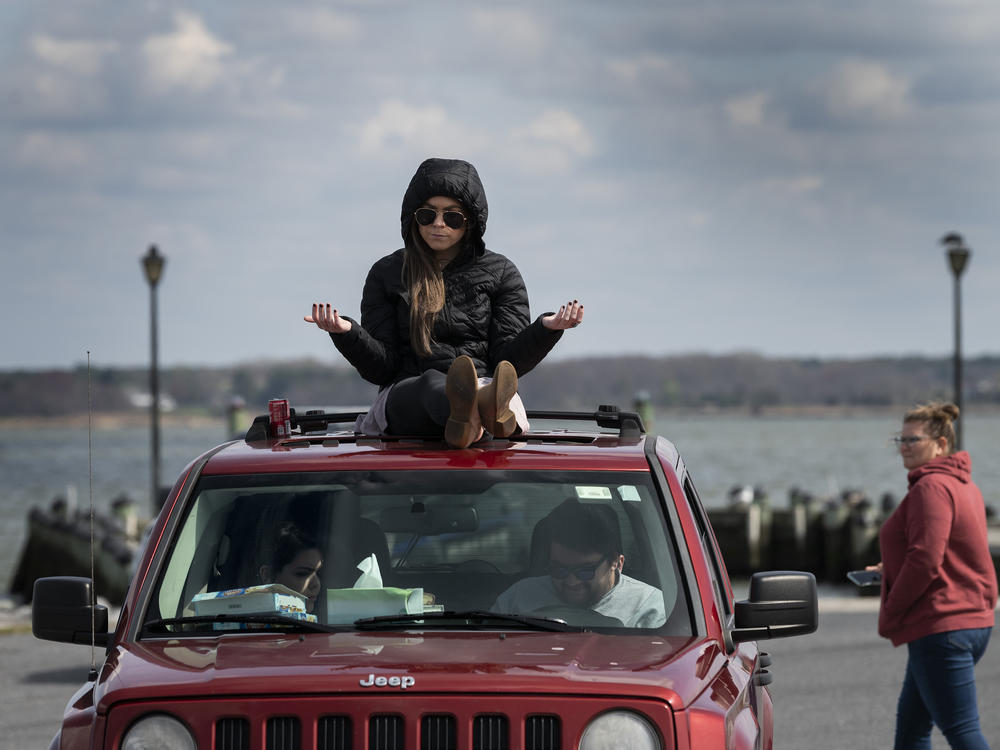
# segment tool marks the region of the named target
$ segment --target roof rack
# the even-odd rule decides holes
[[[595,422],[599,427],[619,430],[620,437],[630,439],[638,438],[646,432],[642,419],[638,413],[621,411],[616,405],[600,405],[597,411],[591,412],[527,411],[528,419],[539,419],[589,421]]]
[[[358,411],[334,413],[327,413],[320,409],[308,410],[302,414],[297,414],[295,408],[289,408],[291,428],[299,427],[302,433],[324,431],[332,424],[354,424],[358,417],[366,413],[366,411]],[[270,431],[270,419],[268,414],[256,416],[246,434],[245,441],[250,442],[266,441],[275,437]]]
[[[632,412],[626,412],[613,405],[600,405],[597,411],[593,412],[527,411],[528,419],[543,419],[565,421],[580,421],[595,422],[599,427],[619,430],[620,437],[627,439],[636,439],[645,433],[645,427],[639,414]],[[308,410],[302,414],[297,414],[295,408],[290,408],[290,421],[292,429],[299,427],[302,433],[324,431],[332,424],[354,424],[358,417],[367,412],[357,411],[335,413],[327,413],[321,410]],[[244,439],[248,442],[266,441],[275,437],[271,432],[269,414],[256,416]]]

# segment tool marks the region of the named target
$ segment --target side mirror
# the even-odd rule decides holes
[[[754,573],[751,578],[748,599],[735,604],[735,626],[730,635],[734,643],[749,641],[808,634],[816,631],[818,627],[818,598],[815,578],[810,572],[776,571]]]
[[[32,606],[32,632],[36,638],[67,643],[92,644],[106,646],[109,640],[107,607],[94,603],[93,582],[88,578],[69,576],[38,578],[34,583]]]

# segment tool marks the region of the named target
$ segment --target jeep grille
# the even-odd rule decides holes
[[[316,746],[317,750],[352,750],[352,723],[350,717],[344,716],[326,716],[319,719],[317,727],[317,741]]]
[[[152,713],[170,713],[188,725],[198,747],[219,750],[561,750],[577,741],[592,718],[609,710],[627,708],[645,715],[657,729],[664,750],[673,750],[674,727],[670,707],[662,701],[648,698],[550,694],[444,693],[404,694],[386,691],[380,693],[279,696],[254,696],[224,697],[192,696],[166,701],[139,701],[118,703],[108,714],[105,747],[112,747],[135,721]]]
[[[371,717],[369,721],[369,750],[401,750],[405,747],[403,718],[399,716],[377,715]]]
[[[560,740],[560,724],[557,716],[537,715],[527,717],[525,725],[525,750],[557,750],[561,747]]]
[[[450,714],[429,714],[421,717],[419,750],[459,750],[456,717]],[[369,718],[368,750],[407,750],[404,717],[396,715],[374,715]],[[472,750],[509,750],[509,724],[506,716],[490,714],[474,716],[472,724]],[[558,717],[546,715],[526,716],[524,743],[525,750],[560,750],[560,723]],[[351,718],[347,716],[323,716],[318,720],[315,750],[352,750]],[[266,750],[302,750],[300,720],[296,717],[283,716],[269,718],[266,723]],[[216,750],[250,750],[250,729],[248,720],[235,718],[222,718],[216,724]]]
[[[222,718],[216,723],[215,734],[215,747],[221,750],[249,750],[250,740],[250,729],[248,720],[241,718]]]
[[[457,734],[455,717],[451,715],[429,715],[422,718],[421,725],[421,748],[433,748],[437,750],[457,750]]]
[[[274,717],[267,720],[266,745],[267,750],[299,750],[301,743],[300,723],[298,717]]]
[[[473,745],[472,750],[505,750],[509,747],[508,742],[508,722],[506,717],[501,715],[479,715],[474,718],[473,725]]]

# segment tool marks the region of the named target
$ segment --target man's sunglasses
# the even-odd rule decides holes
[[[465,215],[458,211],[450,210],[446,210],[441,212],[443,220],[446,226],[452,229],[459,229],[463,227],[466,221]],[[422,226],[428,226],[434,223],[439,212],[438,210],[431,208],[424,207],[417,209],[414,213],[414,217],[418,224]]]
[[[550,576],[555,579],[562,580],[568,578],[571,573],[581,582],[586,582],[590,581],[595,577],[597,569],[605,562],[602,560],[592,564],[577,566],[550,565],[548,569]]]

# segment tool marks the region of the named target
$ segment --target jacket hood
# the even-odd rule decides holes
[[[406,246],[411,245],[411,232],[414,211],[430,198],[439,195],[449,197],[459,201],[467,211],[470,220],[467,230],[467,236],[478,254],[486,248],[483,239],[488,215],[488,205],[484,189],[476,168],[466,161],[454,159],[430,158],[421,163],[411,180],[403,197],[401,213],[401,234]]]
[[[965,451],[960,451],[953,454],[934,459],[910,471],[908,475],[908,483],[911,487],[922,478],[931,474],[944,474],[952,477],[963,483],[971,483],[971,458],[969,453]]]

